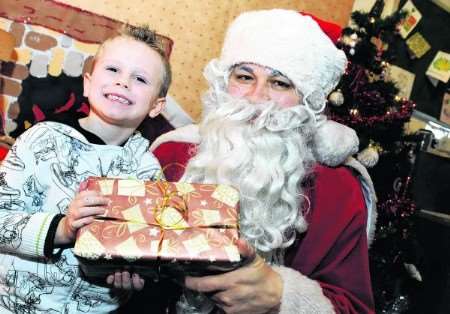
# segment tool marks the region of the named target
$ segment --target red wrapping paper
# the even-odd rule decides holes
[[[96,190],[111,199],[104,215],[95,219],[93,223],[80,229],[77,235],[74,251],[77,256],[86,261],[120,261],[124,264],[133,263],[156,265],[155,261],[162,263],[186,262],[190,263],[198,261],[224,265],[239,262],[240,258],[235,242],[238,236],[239,194],[237,190],[229,186],[224,185],[175,183],[163,181],[145,181],[91,177],[81,184],[80,190]]]

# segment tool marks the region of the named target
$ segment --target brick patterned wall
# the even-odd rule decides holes
[[[1,61],[0,66],[0,72],[2,83],[0,103],[2,106],[4,132],[8,134],[17,128],[13,119],[17,118],[20,112],[20,106],[17,100],[22,91],[22,81],[30,75],[39,78],[45,77],[48,75],[56,77],[63,73],[71,77],[79,77],[88,69],[94,55],[98,46],[97,44],[87,44],[76,40],[64,34],[59,33],[43,27],[15,22],[4,18],[0,18],[0,28],[13,34],[16,40],[14,61],[10,62]],[[29,123],[26,127],[30,126],[32,121],[25,121]]]

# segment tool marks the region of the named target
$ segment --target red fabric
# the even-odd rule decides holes
[[[8,148],[1,146],[0,147],[0,161],[4,159],[6,156],[9,150]]]
[[[306,218],[309,223],[308,229],[298,246],[290,251],[290,266],[307,276],[320,282],[325,295],[331,300],[338,313],[374,313],[374,305],[369,270],[367,236],[366,232],[367,212],[360,184],[349,169],[345,167],[331,168],[323,166],[317,166],[315,170],[314,184],[310,191],[311,209]]]
[[[196,146],[189,143],[173,142],[167,142],[157,147],[155,151],[153,152],[158,159],[163,169],[166,180],[174,182],[179,181],[184,172],[185,168],[184,168],[191,157],[195,155],[196,151]]]
[[[324,293],[333,304],[337,313],[374,313],[374,305],[369,272],[366,228],[367,214],[360,185],[349,169],[344,167],[332,168],[317,166],[315,170],[314,184],[309,194],[312,206],[306,217],[309,223],[308,230],[288,252],[286,258],[286,264],[312,279],[317,280],[323,288]],[[188,143],[167,142],[159,146],[154,152],[165,171],[166,178],[170,181],[178,181],[185,169],[177,164],[185,165],[195,152],[195,146]]]
[[[330,39],[336,44],[338,40],[341,35],[342,29],[339,25],[320,19],[308,13],[302,12],[300,12],[304,15],[310,16],[313,19],[317,22],[323,31],[323,32],[327,34]]]

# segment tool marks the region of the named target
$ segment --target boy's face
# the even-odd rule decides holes
[[[127,37],[117,37],[106,43],[97,57],[94,68],[91,74],[85,74],[84,81],[84,96],[88,97],[91,107],[90,115],[95,115],[107,123],[128,128],[137,128],[147,115],[151,117],[158,115],[165,105],[165,98],[159,95],[164,70],[161,56],[155,51],[143,43]]]

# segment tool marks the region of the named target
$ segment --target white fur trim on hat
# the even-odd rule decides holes
[[[237,17],[228,29],[219,61],[224,69],[229,70],[232,66],[242,63],[255,63],[279,71],[290,79],[302,94],[304,104],[316,113],[320,113],[324,109],[327,97],[337,84],[341,76],[344,72],[347,61],[344,52],[336,48],[332,41],[312,18],[291,10],[275,9],[246,12]]]

